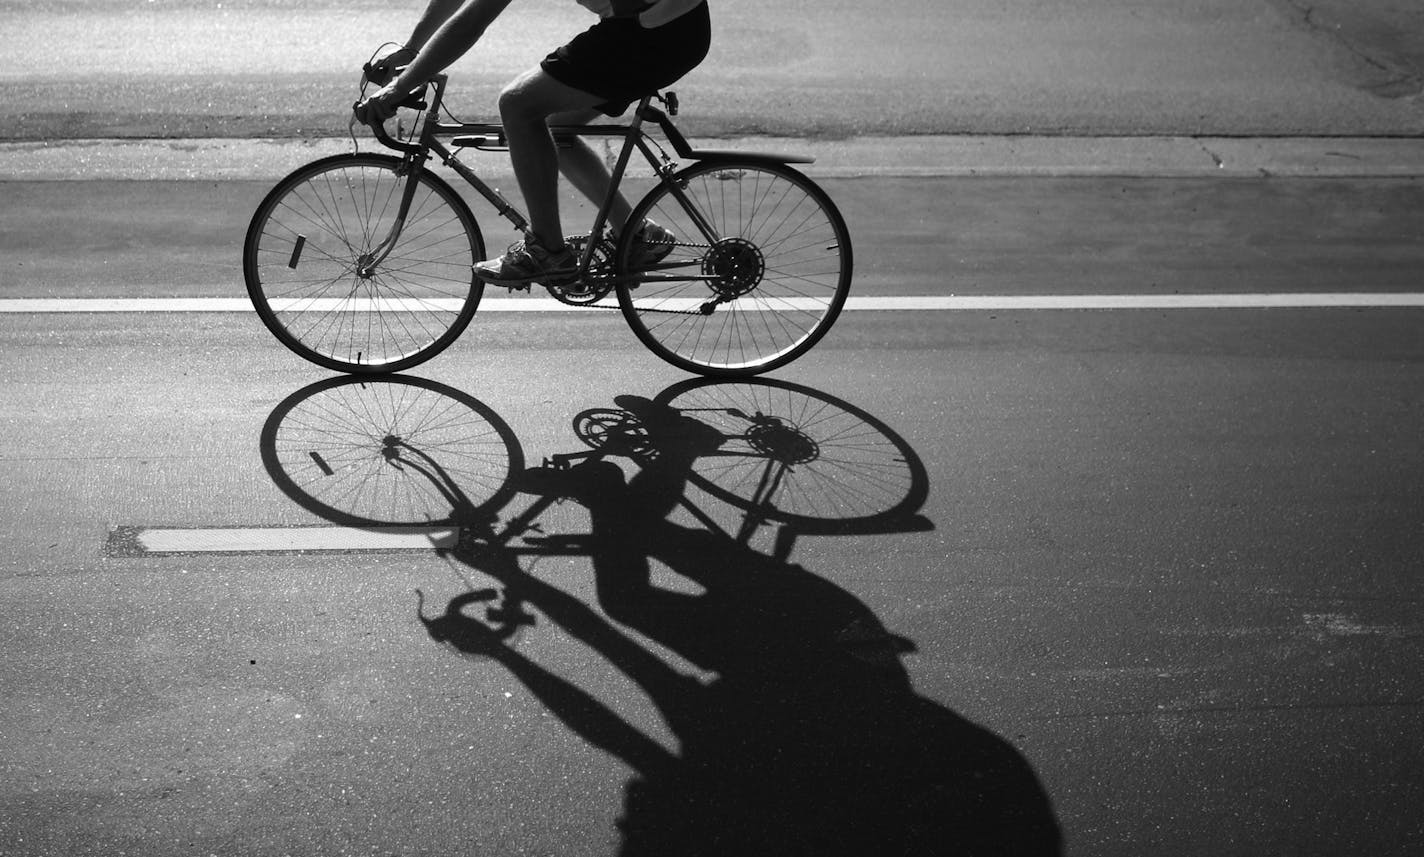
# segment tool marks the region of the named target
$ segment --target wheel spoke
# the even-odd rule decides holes
[[[708,375],[750,375],[782,365],[809,350],[834,322],[850,285],[851,263],[848,232],[833,204],[811,181],[788,167],[760,164],[696,165],[678,174],[680,195],[661,184],[638,205],[633,220],[653,219],[676,236],[679,243],[655,269],[658,278],[619,285],[619,299],[630,324],[649,349],[682,368]],[[632,240],[626,236],[618,251],[620,274],[628,275]],[[709,224],[718,237],[714,243],[706,244],[700,224]]]
[[[408,179],[395,173],[396,160],[384,156],[356,155],[318,161],[287,178],[263,203],[250,230],[244,262],[251,294],[265,322],[283,342],[309,360],[345,371],[390,371],[408,367],[439,352],[463,330],[483,288],[471,276],[472,265],[485,255],[478,231],[462,200],[443,182],[422,171],[398,240],[370,271],[369,253],[392,232]]]

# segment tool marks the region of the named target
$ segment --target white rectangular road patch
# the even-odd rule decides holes
[[[221,554],[292,553],[316,552],[415,551],[447,550],[456,547],[460,531],[453,527],[395,527],[370,529],[334,526],[308,527],[206,528],[119,528],[110,536],[111,552],[124,555],[213,553]]]

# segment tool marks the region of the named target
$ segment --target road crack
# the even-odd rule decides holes
[[[1278,4],[1286,8],[1288,17],[1293,19],[1309,34],[1327,41],[1338,47],[1356,63],[1365,79],[1354,82],[1357,86],[1379,97],[1393,99],[1415,96],[1424,91],[1424,72],[1409,58],[1385,44],[1396,39],[1392,31],[1399,29],[1388,22],[1375,20],[1346,6],[1346,12],[1337,12],[1327,3],[1277,0]]]

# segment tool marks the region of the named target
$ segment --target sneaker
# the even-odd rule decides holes
[[[637,269],[648,268],[660,262],[670,254],[676,243],[676,236],[669,230],[650,220],[645,220],[635,235],[634,242],[630,250],[628,263],[630,268]]]
[[[552,251],[533,241],[520,241],[510,246],[504,257],[477,263],[474,267],[475,276],[488,284],[500,286],[520,286],[535,282],[545,283],[571,280],[577,271],[578,259],[569,247],[565,246],[558,250]]]

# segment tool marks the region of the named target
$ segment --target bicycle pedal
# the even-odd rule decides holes
[[[577,298],[591,296],[597,288],[581,280],[573,280],[566,282],[553,282],[541,283],[545,288],[571,298]]]

